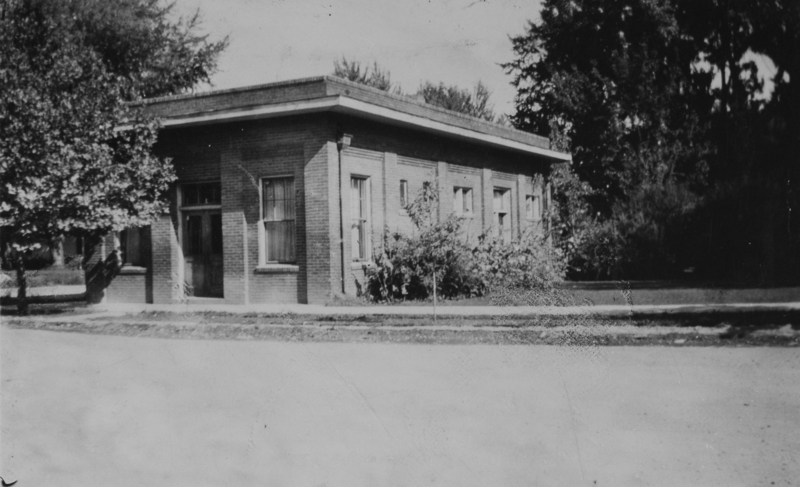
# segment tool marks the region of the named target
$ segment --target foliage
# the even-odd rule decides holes
[[[116,76],[115,82],[125,100],[129,100],[174,94],[193,90],[199,83],[210,83],[210,77],[216,70],[218,57],[228,45],[228,37],[211,43],[207,36],[199,33],[201,22],[199,11],[189,18],[175,18],[173,13],[174,3],[165,4],[159,0],[6,0],[4,9],[12,15],[21,8],[45,17],[51,22],[58,23],[60,29],[81,35],[83,44],[98,55],[106,71]]]
[[[472,91],[453,85],[447,86],[443,83],[435,84],[428,81],[419,86],[417,93],[423,97],[426,103],[443,108],[486,120],[495,121],[495,115],[490,101],[491,93],[489,89],[479,81]]]
[[[453,85],[447,86],[443,83],[435,84],[428,81],[419,86],[416,95],[429,104],[450,110],[494,122],[496,118],[490,101],[491,92],[480,80],[472,91]],[[345,56],[341,61],[335,60],[333,76],[395,94],[403,94],[401,87],[391,81],[391,73],[374,62],[372,66],[364,65],[357,61],[349,61]],[[496,120],[503,125],[509,123],[507,116],[503,115]]]
[[[20,289],[20,308],[25,307],[25,280],[23,256],[70,233],[91,240],[126,227],[147,225],[166,209],[162,196],[175,177],[171,164],[152,155],[158,125],[125,102],[146,94],[162,94],[180,91],[206,79],[223,44],[209,45],[193,36],[185,24],[170,24],[165,16],[169,9],[159,9],[154,1],[121,1],[110,8],[89,0],[60,2],[41,0],[9,0],[3,4],[0,26],[0,225],[4,227],[4,239],[14,255]]]
[[[439,221],[437,212],[439,197],[434,185],[426,185],[407,209],[417,231],[412,236],[386,232],[384,238],[384,249],[374,257],[375,267],[369,270],[367,288],[368,293],[373,300],[423,299],[433,294],[433,281],[435,272],[437,295],[446,298],[472,294],[473,280],[468,270],[469,249],[461,234],[461,220],[454,215]]]
[[[710,98],[701,96],[693,89],[698,77],[689,72],[694,54],[687,50],[668,2],[646,1],[622,2],[611,0],[602,2],[552,0],[545,2],[540,23],[530,24],[525,35],[512,38],[517,59],[503,66],[515,77],[513,83],[517,88],[515,124],[520,129],[546,134],[554,120],[569,137],[577,174],[595,189],[603,191],[607,205],[598,209],[608,211],[611,201],[643,181],[656,182],[689,172],[693,174],[704,162],[706,147],[700,142],[706,128],[692,107],[711,104]]]
[[[525,34],[512,38],[515,59],[504,66],[517,89],[515,125],[522,130],[562,135],[574,157],[571,169],[588,188],[556,202],[587,210],[579,225],[568,220],[567,228],[554,227],[561,238],[577,248],[582,241],[604,253],[621,251],[595,271],[608,276],[611,261],[635,260],[628,253],[660,259],[676,250],[638,248],[633,241],[648,247],[637,235],[651,235],[643,241],[667,246],[669,241],[654,236],[682,231],[682,247],[702,246],[694,263],[711,277],[730,277],[727,261],[748,262],[749,279],[800,276],[800,258],[795,250],[800,244],[800,233],[791,231],[800,223],[800,193],[795,189],[800,178],[800,112],[793,108],[800,105],[796,48],[800,43],[800,3],[793,0],[758,0],[751,2],[730,2],[719,0],[590,0],[546,0],[539,21],[528,25]],[[674,208],[689,208],[667,212],[679,218],[657,223],[659,231],[632,231],[631,222],[666,216],[651,205],[641,205],[650,195],[664,194]],[[759,58],[772,60],[775,72],[759,71]],[[650,277],[657,277],[667,271],[654,259]],[[706,226],[715,228],[707,237],[687,230]],[[736,194],[756,195],[743,206],[736,202]],[[775,90],[766,92],[764,79],[768,77]],[[731,208],[741,212],[731,219]]]
[[[349,61],[343,55],[341,63],[335,59],[333,76],[388,92],[392,92],[396,94],[401,94],[400,86],[391,82],[391,72],[380,67],[376,61],[373,63],[371,72],[368,65],[363,67],[359,61]]]
[[[369,297],[377,301],[387,301],[428,298],[433,292],[433,273],[436,273],[437,294],[445,298],[484,295],[505,288],[550,290],[553,282],[563,278],[564,270],[558,251],[553,251],[542,236],[529,235],[517,241],[506,243],[487,234],[479,236],[477,245],[471,248],[462,234],[462,219],[454,215],[441,220],[438,217],[438,194],[432,184],[424,188],[407,210],[417,230],[413,235],[385,232],[383,251],[374,257],[374,267],[369,268],[367,290]]]
[[[572,245],[569,264],[572,277],[587,279],[646,279],[655,276],[662,278],[676,278],[691,263],[690,248],[686,248],[685,228],[687,217],[695,208],[697,201],[685,186],[670,184],[665,186],[652,185],[639,188],[627,198],[614,203],[610,217],[605,219],[594,218],[582,227]]]
[[[479,282],[474,294],[485,295],[501,289],[548,290],[552,289],[554,283],[563,279],[565,268],[558,250],[553,250],[543,236],[531,234],[509,243],[504,242],[498,238],[483,233],[478,239],[478,245],[471,250],[472,257],[470,267]]]
[[[608,217],[592,210],[588,202],[594,193],[587,183],[580,181],[566,162],[554,166],[550,179],[554,195],[546,215],[554,242],[567,262],[567,275],[573,279],[600,279],[675,278],[698,257],[686,243],[692,241],[685,237],[693,213],[702,201],[685,184],[670,182],[662,185],[645,184],[629,191],[625,197],[614,202]]]

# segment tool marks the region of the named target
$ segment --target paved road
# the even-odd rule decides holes
[[[19,479],[18,487],[36,486],[249,485],[292,486],[403,486],[426,485],[481,486],[664,486],[687,485],[722,486],[796,485],[800,476],[800,350],[789,348],[716,348],[489,346],[306,343],[149,339],[0,328],[2,363],[2,476]]]

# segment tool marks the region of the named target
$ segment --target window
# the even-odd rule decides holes
[[[405,208],[409,205],[408,192],[408,181],[404,180],[400,180],[400,204],[401,208]]]
[[[495,188],[493,200],[494,222],[495,237],[500,237],[504,242],[509,242],[511,234],[510,201],[510,190]]]
[[[265,233],[266,262],[291,263],[296,261],[295,246],[295,202],[296,198],[293,178],[276,178],[263,180],[263,221]]]
[[[460,216],[472,215],[473,211],[473,203],[472,188],[465,188],[455,187],[453,195],[453,207],[456,214]]]
[[[536,195],[526,195],[526,219],[531,220],[537,221],[541,220],[542,213],[541,202],[541,197]]]
[[[368,259],[370,251],[369,241],[370,237],[369,218],[369,180],[364,178],[351,178],[351,199],[352,221],[351,229],[352,249],[352,254],[353,260],[359,261]]]
[[[221,184],[218,182],[212,182],[210,183],[202,183],[186,184],[182,186],[182,206],[220,205],[221,201]]]
[[[120,248],[122,255],[123,264],[130,266],[143,266],[142,237],[142,228],[132,227],[122,231],[120,235]]]

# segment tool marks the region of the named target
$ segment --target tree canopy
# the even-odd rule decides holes
[[[333,75],[346,80],[365,85],[384,91],[400,94],[401,90],[399,86],[391,81],[391,72],[380,67],[376,61],[372,64],[371,71],[369,65],[362,67],[361,63],[357,61],[349,61],[344,56],[341,61],[335,60]]]
[[[495,121],[495,115],[490,101],[491,92],[482,82],[478,81],[473,90],[463,89],[456,85],[435,84],[429,80],[421,83],[416,92],[416,96],[420,97],[428,104],[490,121]],[[333,75],[337,77],[399,95],[404,94],[400,85],[391,81],[391,73],[374,62],[371,67],[343,57],[341,61],[335,60]]]
[[[113,231],[149,224],[166,209],[163,195],[175,177],[170,161],[157,158],[152,151],[158,125],[126,102],[148,96],[181,92],[207,80],[215,68],[216,57],[227,42],[209,43],[194,33],[197,17],[187,23],[169,21],[169,7],[160,8],[153,0],[121,0],[107,3],[91,0],[5,0],[0,10],[0,221],[4,239],[14,256],[21,288],[19,295],[24,296],[24,254],[69,234],[93,239]]]
[[[427,80],[419,86],[417,93],[423,97],[426,103],[493,122],[495,118],[492,104],[490,103],[491,91],[479,81],[472,91],[453,85],[448,86],[443,83],[435,84]]]
[[[747,2],[715,0],[545,0],[540,21],[529,24],[524,34],[512,38],[515,59],[504,65],[517,89],[514,123],[519,129],[561,135],[569,140],[573,159],[572,170],[592,188],[579,196],[591,204],[590,216],[599,211],[598,224],[611,225],[605,235],[621,239],[621,261],[635,253],[629,246],[638,231],[649,225],[660,249],[669,234],[684,240],[679,245],[703,247],[705,255],[692,257],[707,267],[717,267],[717,277],[727,272],[723,258],[749,263],[748,275],[770,276],[778,258],[798,265],[787,249],[800,243],[796,232],[785,230],[797,225],[798,145],[800,138],[798,83],[793,81],[799,64],[800,3],[792,0],[760,0]],[[656,205],[672,201],[671,217],[656,217]],[[758,67],[767,61],[775,64],[774,73]],[[693,241],[690,233],[704,236],[705,242]],[[636,231],[624,230],[637,218]],[[667,229],[673,217],[682,222]]]

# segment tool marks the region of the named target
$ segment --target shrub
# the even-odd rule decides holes
[[[366,292],[369,298],[378,301],[390,301],[408,299],[424,299],[433,294],[433,277],[435,271],[437,296],[448,298],[471,294],[473,280],[469,272],[467,262],[470,255],[469,249],[461,235],[461,220],[454,215],[438,222],[438,193],[430,186],[426,186],[415,200],[407,209],[416,229],[413,235],[385,232],[383,249],[373,257],[375,267],[368,269]]]
[[[566,268],[559,250],[551,247],[544,237],[536,235],[525,235],[521,239],[504,244],[500,239],[484,234],[479,237],[479,243],[472,251],[471,270],[478,283],[477,290],[479,294],[485,294],[502,289],[543,290],[552,288],[554,282],[563,280]]]
[[[508,244],[486,234],[479,236],[477,247],[471,248],[462,236],[462,220],[453,215],[441,221],[437,218],[438,194],[428,185],[409,207],[408,211],[416,229],[413,235],[385,232],[383,250],[374,256],[374,267],[368,269],[366,291],[370,300],[379,301],[426,299],[433,293],[433,276],[435,271],[437,295],[446,298],[484,295],[500,288],[551,289],[553,281],[562,279],[565,271],[559,251],[552,249],[542,237],[528,236]]]

